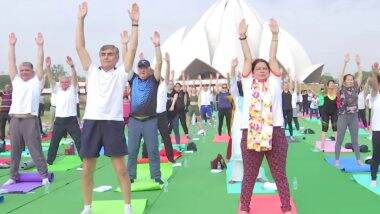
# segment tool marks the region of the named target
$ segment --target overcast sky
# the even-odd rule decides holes
[[[325,63],[325,72],[333,74],[340,70],[344,53],[348,51],[353,54],[361,53],[365,69],[369,69],[371,62],[380,61],[380,5],[379,0],[247,0],[250,6],[254,8],[263,19],[274,17],[280,22],[281,26],[291,33],[301,44],[309,55],[313,63]],[[34,42],[34,38],[37,32],[42,31],[45,36],[45,52],[52,57],[53,63],[62,64],[66,55],[72,55],[76,63],[80,63],[75,51],[74,37],[77,8],[81,1],[73,0],[0,0],[0,71],[4,72],[7,68],[7,41],[9,32],[15,32],[18,38],[16,50],[17,62],[29,60],[35,63],[36,48]],[[154,30],[160,30],[163,42],[172,33],[182,26],[192,26],[200,17],[216,0],[138,0],[141,10],[141,29],[139,49],[150,59],[153,55],[153,50],[149,37]],[[119,33],[124,29],[130,29],[130,22],[127,11],[133,1],[113,0],[89,0],[89,11],[86,21],[86,32],[87,46],[94,61],[98,61],[97,52],[101,45],[107,43],[119,44]],[[353,62],[349,69],[354,72]]]

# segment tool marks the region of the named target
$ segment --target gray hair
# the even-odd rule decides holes
[[[29,67],[32,71],[33,69],[33,64],[30,62],[23,62],[19,65],[22,66]]]
[[[109,49],[113,51],[114,51],[118,58],[119,56],[119,50],[116,46],[112,45],[104,45],[100,48],[99,55],[102,54],[100,53],[106,50],[110,50]]]

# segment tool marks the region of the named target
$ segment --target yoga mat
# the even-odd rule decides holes
[[[335,141],[325,141],[325,147],[324,152],[329,153],[334,153],[335,151]],[[344,148],[345,147],[341,147],[341,153],[348,153],[353,152],[353,150]],[[315,148],[321,151],[321,141],[316,141]]]
[[[52,132],[48,132],[46,136],[45,137],[41,137],[41,141],[50,141],[52,137]]]
[[[294,129],[293,132],[293,137],[297,137],[304,136],[304,134],[299,131]],[[290,134],[289,130],[285,130],[285,134],[288,138],[290,135]]]
[[[282,214],[281,207],[281,203],[278,195],[274,196],[254,196],[251,198],[250,207],[250,214]],[[292,214],[297,214],[298,212],[294,202],[291,197],[290,201],[292,209]]]
[[[8,158],[4,159],[0,159],[0,164],[10,164],[11,160]]]
[[[141,158],[137,160],[137,163],[140,164],[145,164],[149,163],[149,158]],[[160,163],[169,163],[169,161],[167,157],[165,156],[160,156]],[[177,160],[180,156],[181,158],[181,154],[174,154],[173,156],[174,160]]]
[[[228,143],[229,139],[230,141],[230,136],[226,134],[222,135],[217,135],[215,136],[213,141],[215,144]]]
[[[162,187],[157,183],[152,180],[150,176],[149,165],[150,164],[137,164],[137,179],[131,185],[131,191],[134,192],[142,191],[157,190],[162,189]],[[173,171],[172,164],[170,163],[162,163],[161,166],[161,179],[164,180],[168,180],[171,176]],[[121,192],[120,188],[118,188],[114,191],[119,192]]]
[[[364,187],[370,191],[380,196],[380,185],[378,184],[376,188],[371,188],[370,186],[371,178],[370,174],[353,174],[353,177],[356,182],[360,185]]]
[[[0,187],[0,190],[3,191],[3,190],[7,193],[20,193],[22,194],[27,193],[37,188],[42,186],[42,177],[37,173],[21,173],[15,184],[8,185]],[[49,182],[53,181],[54,177],[54,173],[49,173]]]
[[[365,164],[362,166],[358,165],[355,157],[341,157],[340,160],[340,165],[339,169],[345,172],[350,173],[371,172],[370,171],[370,166],[366,164]],[[335,167],[335,158],[333,157],[327,157],[325,159],[329,165]]]
[[[232,194],[240,194],[241,192],[241,182],[233,183],[235,184],[230,184],[229,181],[231,180],[232,174],[232,164],[230,161],[227,165],[226,175],[227,193]],[[264,190],[263,183],[256,182],[253,191],[253,193],[258,194],[272,194],[276,192],[277,191],[265,189]],[[266,171],[262,170],[262,178],[266,180],[268,180],[265,174],[265,172]]]
[[[103,201],[93,201],[92,204],[92,213],[95,214],[105,214],[103,213],[112,214],[119,214],[124,213],[124,204],[125,204],[123,200],[105,200]],[[147,200],[145,199],[132,199],[131,201],[131,205],[133,214],[142,214],[144,213],[147,202]]]
[[[188,144],[189,143],[189,139],[185,136],[181,136],[180,140],[180,144]],[[176,141],[175,136],[171,136],[171,140],[172,144],[176,144]]]
[[[28,150],[26,148],[26,150],[22,152],[22,157],[31,157]],[[0,156],[9,157],[11,156],[11,152],[9,151],[5,152],[0,153]],[[42,147],[42,151],[44,152],[48,151],[48,148],[46,147]]]
[[[48,170],[51,172],[67,171],[75,168],[80,166],[82,163],[79,157],[77,156],[65,156],[64,158],[59,160],[55,161],[53,165],[48,165]]]

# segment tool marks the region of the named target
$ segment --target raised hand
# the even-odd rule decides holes
[[[78,18],[80,19],[84,19],[86,17],[88,10],[88,4],[85,0],[83,3],[79,5],[78,10]]]
[[[216,75],[216,79],[219,79],[220,75],[217,71]]]
[[[133,24],[138,24],[140,16],[139,7],[135,2],[134,4],[132,4],[131,10],[128,10],[129,15],[131,20]]]
[[[145,58],[145,57],[143,53],[142,51],[139,55],[139,59],[142,60],[146,59]]]
[[[45,64],[47,68],[51,67],[51,58],[50,57],[46,57],[45,60]]]
[[[344,62],[347,63],[350,61],[350,54],[348,53],[346,54],[345,54],[344,58]]]
[[[272,33],[273,34],[278,34],[279,32],[279,26],[276,20],[274,19],[270,19],[269,26]]]
[[[239,62],[238,63],[238,58],[234,58],[231,63],[231,67],[236,68],[237,67]]]
[[[378,62],[375,62],[372,66],[372,71],[379,73],[380,71],[380,67]]]
[[[121,42],[123,45],[127,45],[129,42],[129,36],[127,31],[124,31],[120,34],[121,38]]]
[[[69,56],[67,56],[66,59],[66,63],[71,67],[75,66],[74,65],[72,58]]]
[[[44,39],[42,33],[39,32],[37,35],[37,37],[35,39],[37,45],[39,46],[43,46],[44,42]]]
[[[358,66],[359,65],[361,64],[361,59],[359,54],[357,54],[355,59]]]
[[[166,51],[164,60],[168,62],[170,61],[170,57],[169,52],[168,54]]]
[[[239,25],[239,33],[240,37],[245,37],[248,27],[245,21],[245,19],[242,19]]]
[[[151,40],[155,47],[161,46],[160,45],[160,35],[156,30],[151,38]]]
[[[202,78],[200,74],[198,76],[199,81],[200,80],[202,80]]]
[[[14,46],[16,44],[17,40],[16,35],[15,37],[15,33],[11,33],[10,35],[9,33],[9,45]]]

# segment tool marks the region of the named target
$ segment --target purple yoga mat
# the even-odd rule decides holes
[[[24,174],[20,174],[19,178],[17,179],[17,183],[11,185],[1,186],[0,189],[5,191],[7,193],[19,193],[24,194],[22,193],[27,193],[37,188],[42,186],[42,177],[37,173],[22,173]],[[54,175],[53,173],[49,173],[49,177],[48,177],[50,182],[54,180]]]

